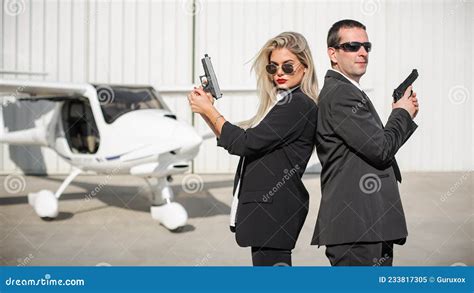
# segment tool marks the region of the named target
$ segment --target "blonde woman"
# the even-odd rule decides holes
[[[317,108],[316,103],[318,88],[315,70],[310,50],[306,40],[301,34],[293,32],[284,32],[269,40],[257,54],[252,69],[256,72],[259,103],[256,115],[238,125],[231,124],[213,105],[213,98],[200,88],[196,88],[187,96],[193,112],[200,114],[217,136],[219,146],[224,148],[232,155],[240,156],[233,189],[234,196],[231,211],[231,230],[236,233],[236,241],[240,247],[251,247],[253,266],[291,265],[291,254],[308,212],[309,195],[301,179],[314,148],[314,139],[317,117]]]

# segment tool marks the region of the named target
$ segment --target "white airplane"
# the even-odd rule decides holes
[[[43,218],[55,218],[58,214],[58,201],[61,195],[76,176],[83,172],[92,171],[101,174],[127,174],[145,178],[152,190],[151,203],[151,217],[170,230],[178,230],[186,224],[188,216],[183,206],[173,200],[173,192],[168,183],[172,175],[186,172],[189,168],[189,163],[197,155],[203,139],[192,126],[177,120],[175,115],[171,112],[157,91],[148,86],[100,85],[20,80],[0,80],[0,96],[4,105],[17,100],[46,100],[56,102],[51,119],[44,125],[37,125],[35,128],[9,132],[4,126],[3,115],[0,115],[0,143],[46,146],[52,149],[74,167],[57,191],[44,190],[28,194],[28,201],[38,215]]]

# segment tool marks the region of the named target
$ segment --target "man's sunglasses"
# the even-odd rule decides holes
[[[341,49],[347,52],[358,52],[361,47],[363,46],[367,52],[370,52],[372,47],[372,44],[369,42],[363,42],[365,43],[357,42],[346,42],[333,47],[336,49]]]
[[[286,74],[293,74],[296,69],[294,65],[290,63],[285,63],[281,65],[281,67],[282,71]],[[273,63],[269,63],[271,64],[266,65],[266,72],[272,75],[276,74],[277,70],[278,70],[279,66]]]

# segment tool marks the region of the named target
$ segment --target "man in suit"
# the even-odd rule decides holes
[[[419,105],[415,93],[411,94],[411,86],[399,101],[392,104],[392,111],[384,127],[372,103],[359,84],[359,80],[365,73],[371,48],[365,26],[355,20],[341,20],[332,26],[328,34],[328,53],[332,67],[325,76],[325,82],[319,97],[319,112],[316,137],[317,152],[322,166],[321,177],[322,200],[311,245],[326,245],[326,255],[333,266],[343,265],[384,266],[393,265],[393,244],[404,244],[407,236],[406,224],[397,182],[402,180],[399,168],[394,155],[413,133],[417,127],[413,120],[417,113]]]

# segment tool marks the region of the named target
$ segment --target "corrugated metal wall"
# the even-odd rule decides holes
[[[363,22],[374,45],[368,72],[361,82],[384,120],[390,112],[391,92],[413,68],[418,68],[421,75],[415,86],[421,101],[421,110],[416,120],[421,127],[397,156],[403,170],[436,171],[468,170],[473,168],[473,102],[474,66],[472,60],[474,53],[473,30],[474,19],[473,2],[464,0],[438,1],[205,1],[195,0],[196,14],[192,13],[192,1],[78,1],[2,0],[0,68],[4,70],[23,70],[48,73],[33,79],[87,82],[151,84],[162,91],[168,104],[180,118],[193,123],[185,95],[202,72],[200,59],[205,52],[211,56],[225,97],[216,103],[228,120],[237,121],[250,117],[255,111],[255,76],[250,73],[251,60],[266,40],[282,31],[293,30],[303,33],[310,42],[321,86],[329,63],[326,55],[325,38],[331,23],[344,18],[353,18]],[[69,166],[49,150],[35,147],[1,146],[0,151],[0,172],[7,173],[14,171],[60,173],[69,171]],[[195,162],[195,171],[211,173],[234,172],[237,160],[209,140],[205,142]],[[21,104],[4,107],[4,118],[10,129],[19,129],[33,126],[40,115],[52,109],[49,103]],[[196,128],[203,132],[208,130],[199,117],[194,117]],[[26,77],[4,74],[1,78],[22,78]]]

